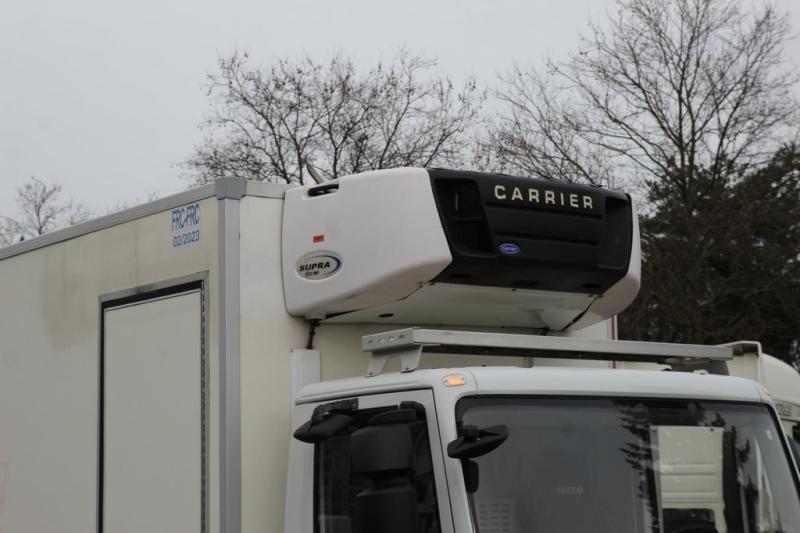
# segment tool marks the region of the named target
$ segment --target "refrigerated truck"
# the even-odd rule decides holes
[[[630,197],[600,188],[492,174],[411,168],[368,172],[317,185],[295,187],[227,179],[0,250],[0,531],[7,533],[73,532],[354,533],[581,532],[800,531],[798,474],[774,404],[755,381],[727,376],[733,348],[603,340],[609,319],[630,304],[639,289],[639,234]],[[642,361],[668,365],[672,372],[613,369],[611,361]],[[557,367],[565,360],[593,361],[595,368]]]

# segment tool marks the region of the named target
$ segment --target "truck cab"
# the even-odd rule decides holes
[[[309,505],[292,507],[287,514],[287,530],[338,533],[374,531],[473,532],[591,531],[600,533],[675,532],[793,531],[800,528],[797,481],[786,464],[787,450],[772,403],[753,381],[707,374],[606,369],[477,367],[422,370],[330,382],[306,387],[296,401],[295,418],[324,424],[335,417],[350,418],[315,443],[293,441],[290,482]],[[367,429],[388,434],[373,439],[368,468],[352,452],[364,453],[357,437]],[[401,510],[396,498],[400,485],[414,495]]]
[[[639,285],[639,235],[631,198],[597,188],[437,170],[418,176],[419,186],[390,192],[397,182],[378,183],[389,175],[344,179],[338,184],[288,191],[284,232],[284,276],[288,310],[318,320],[320,338],[313,352],[325,362],[330,328],[364,322],[411,326],[362,336],[364,377],[307,384],[295,398],[287,493],[306,503],[287,508],[286,531],[325,533],[528,533],[532,532],[653,533],[707,533],[800,531],[799,477],[774,404],[755,381],[728,376],[734,348],[604,340],[602,335],[582,335],[613,317],[633,300]],[[351,256],[351,240],[361,249],[381,250],[368,273],[336,278],[321,261]],[[364,228],[341,214],[384,196],[393,201],[379,201],[387,218],[408,220],[401,227]],[[317,254],[305,241],[332,234],[331,244]],[[643,370],[617,369],[627,363]]]

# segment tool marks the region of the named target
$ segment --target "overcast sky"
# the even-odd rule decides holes
[[[236,50],[248,50],[255,61],[265,63],[281,55],[326,57],[340,50],[364,63],[391,56],[401,45],[414,52],[437,56],[442,71],[458,79],[468,72],[487,84],[515,62],[539,65],[547,54],[558,55],[572,48],[589,19],[601,19],[614,0],[406,0],[402,1],[358,0],[218,0],[0,0],[0,215],[13,213],[14,188],[31,176],[60,183],[77,199],[100,211],[119,204],[135,202],[154,192],[164,195],[186,187],[178,164],[190,155],[202,136],[196,126],[209,109],[204,76],[215,70],[217,56]],[[800,43],[792,42],[788,56],[800,61]],[[782,0],[774,3],[785,10],[792,1]]]

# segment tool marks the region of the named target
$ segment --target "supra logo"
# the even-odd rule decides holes
[[[320,280],[328,278],[332,276],[339,271],[342,265],[341,259],[336,255],[332,253],[314,253],[316,254],[306,256],[300,259],[297,264],[296,271],[301,278],[309,280]]]

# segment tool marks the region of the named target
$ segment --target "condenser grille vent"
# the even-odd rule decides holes
[[[600,294],[627,275],[634,236],[632,206],[627,195],[590,186],[539,179],[471,172],[429,169],[439,213],[453,259],[451,264],[436,278],[437,282],[589,294]]]

